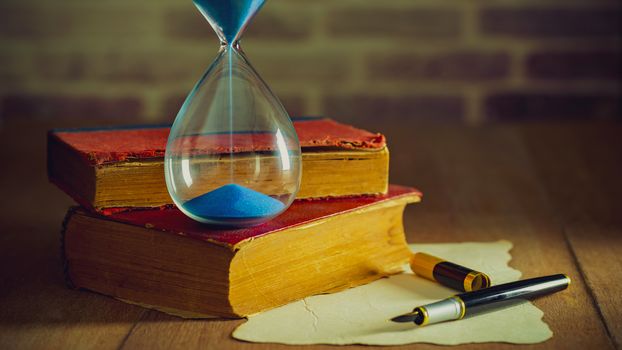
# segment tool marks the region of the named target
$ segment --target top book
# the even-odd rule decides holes
[[[172,203],[167,191],[164,176],[163,159],[170,126],[132,126],[128,127],[89,129],[59,129],[48,132],[48,178],[84,207],[106,214],[132,208],[161,207]],[[297,198],[318,198],[386,194],[388,187],[388,174],[389,154],[384,135],[359,129],[324,118],[294,118],[294,126],[298,134],[302,150],[303,170],[301,187]],[[261,150],[262,145],[253,145],[241,152]]]

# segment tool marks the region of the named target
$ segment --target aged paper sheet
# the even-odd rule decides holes
[[[399,324],[388,321],[391,317],[411,311],[414,307],[459,293],[413,274],[408,267],[405,273],[385,278],[366,285],[333,294],[315,296],[252,316],[234,331],[233,338],[254,342],[268,342],[290,344],[349,344],[394,345],[420,342],[449,345],[482,342],[501,342],[521,344],[538,343],[551,338],[552,332],[542,320],[543,313],[531,303],[525,302],[497,312],[492,312],[461,320],[419,328],[409,324]],[[511,243],[507,241],[486,243],[424,244],[410,245],[413,252],[422,251],[488,273],[494,285],[519,279],[521,272],[509,267]]]

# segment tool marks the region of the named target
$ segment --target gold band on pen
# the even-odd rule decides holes
[[[467,292],[489,287],[491,283],[490,277],[485,273],[468,268],[425,253],[420,252],[415,254],[411,258],[410,265],[413,272],[420,276],[454,289]]]
[[[434,281],[435,279],[433,275],[434,267],[440,263],[446,262],[444,260],[439,258],[425,253],[415,253],[411,258],[410,265],[413,272],[418,275],[427,279]]]
[[[465,316],[466,310],[466,306],[464,302],[461,298],[457,296],[453,296],[452,298],[457,301],[460,305],[461,312],[459,318],[457,319],[461,319]]]
[[[464,288],[464,291],[472,291],[481,289],[486,288],[490,286],[490,280],[488,276],[484,273],[475,271],[470,271],[467,275],[464,280],[463,284]]]
[[[417,310],[422,313],[423,320],[419,326],[424,326],[428,324],[429,322],[429,314],[426,308],[422,306],[423,307],[418,307]]]

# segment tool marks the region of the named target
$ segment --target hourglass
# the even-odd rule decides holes
[[[250,21],[262,6],[266,0],[194,0],[195,4],[216,32],[221,42],[217,57],[191,91],[182,106],[171,129],[165,153],[165,177],[168,191],[177,207],[189,217],[200,222],[222,226],[240,227],[260,224],[280,214],[292,203],[300,186],[301,172],[301,154],[298,138],[288,114],[278,99],[251,66],[240,46],[239,40]]]

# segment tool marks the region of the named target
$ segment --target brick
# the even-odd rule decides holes
[[[167,33],[175,39],[193,39],[216,40],[216,35],[208,23],[198,10],[191,8],[181,10],[177,9],[171,10],[166,13],[163,19]]]
[[[63,23],[62,25],[52,26],[49,18],[47,18],[41,10],[23,5],[11,4],[2,4],[0,7],[0,37],[11,38],[24,38],[47,37],[51,37],[63,35],[68,32],[69,27]]]
[[[303,12],[293,12],[281,13],[262,10],[259,15],[254,18],[244,34],[243,39],[290,40],[301,40],[306,38],[310,35],[311,29],[311,15]],[[167,12],[164,19],[167,33],[172,37],[178,39],[192,39],[217,40],[216,34],[202,15],[195,9],[190,8],[182,10],[175,9]]]
[[[276,55],[270,52],[263,52],[256,54],[251,51],[248,55],[249,60],[263,79],[271,86],[280,82],[287,82],[305,84],[334,84],[336,82],[347,78],[350,66],[348,60],[348,56],[333,55],[326,52],[300,53],[293,50],[285,55]]]
[[[116,6],[94,3],[78,3],[70,4],[62,4],[62,6],[37,5],[17,4],[0,4],[0,37],[12,39],[61,39],[65,40],[77,38],[87,40],[102,39],[106,38],[118,41],[127,41],[154,35],[153,23],[149,20],[149,10],[136,6]]]
[[[510,92],[494,94],[486,98],[485,103],[486,116],[491,120],[503,121],[507,120],[524,121],[528,120],[567,119],[614,118],[618,118],[622,113],[621,96],[601,94],[575,94]]]
[[[0,52],[0,83],[8,85],[15,83],[17,83],[24,78],[27,74],[27,70],[22,66],[22,62],[20,62],[20,58],[18,54],[11,52]]]
[[[177,85],[184,84],[190,88],[200,77],[207,68],[215,56],[213,51],[199,49],[188,52],[161,49],[137,51],[129,50],[113,50],[100,53],[77,51],[59,53],[55,52],[40,52],[33,56],[35,63],[33,69],[37,76],[50,80],[61,80],[66,82],[77,81],[117,82],[156,83],[171,82]]]
[[[380,56],[372,57],[368,65],[369,74],[372,79],[381,80],[387,79],[394,80],[422,80],[430,79],[437,80],[470,81],[499,79],[507,77],[509,73],[510,59],[508,53],[490,53],[470,51],[461,51],[427,55],[423,54],[402,54],[387,56]]]
[[[61,80],[67,82],[74,82],[91,78],[94,72],[90,68],[89,63],[84,53],[80,52],[62,53],[38,52],[32,58],[34,63],[32,69],[35,76],[49,80]]]
[[[271,12],[268,10],[255,17],[249,27],[245,32],[244,39],[253,40],[258,39],[265,40],[303,40],[309,37],[311,34],[313,24],[311,14],[297,11],[283,12]]]
[[[620,8],[600,9],[528,8],[509,8],[498,7],[481,10],[481,29],[483,33],[495,36],[508,36],[529,38],[578,37],[620,37],[620,19],[621,15]]]
[[[529,55],[526,60],[527,74],[530,78],[543,79],[557,79],[561,80],[588,79],[619,80],[622,74],[621,64],[622,58],[619,52],[537,52]]]
[[[165,100],[161,109],[164,112],[158,117],[162,120],[169,122],[173,122],[183,103],[186,98],[186,95],[174,95]],[[301,96],[291,95],[281,95],[277,93],[276,94],[290,116],[300,116],[305,114],[304,100]]]
[[[356,95],[352,96],[327,96],[324,101],[324,109],[327,116],[357,125],[373,127],[379,123],[391,121],[398,122],[413,119],[441,121],[461,121],[464,113],[464,103],[461,97],[455,96],[421,95],[395,96],[363,95]]]
[[[460,35],[463,18],[458,10],[450,9],[420,8],[395,9],[378,8],[374,9],[342,9],[331,12],[327,18],[327,30],[332,37],[359,37],[363,39],[372,37],[390,40],[394,38],[404,39],[419,38],[427,39],[444,38],[455,38]]]
[[[9,95],[2,98],[0,113],[1,117],[32,118],[51,118],[55,117],[70,118],[138,118],[143,116],[143,105],[140,99],[132,97],[110,98],[91,96],[38,95]]]

